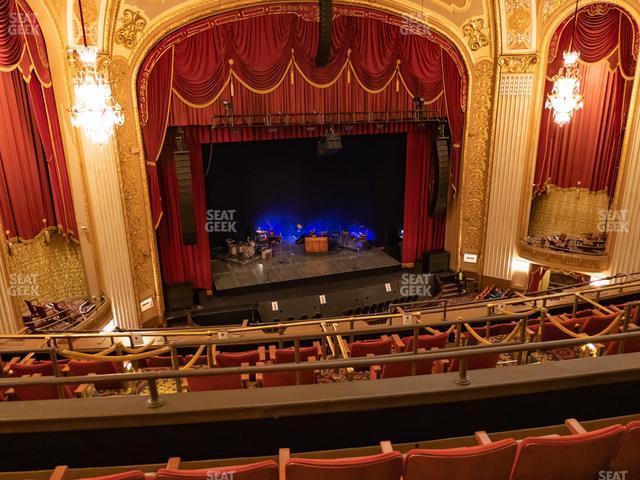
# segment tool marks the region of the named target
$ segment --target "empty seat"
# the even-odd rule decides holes
[[[384,338],[377,339],[357,341],[350,344],[349,347],[351,357],[364,357],[370,354],[377,355],[391,354],[393,341],[390,337],[382,337]]]
[[[467,358],[467,370],[475,370],[479,369],[494,368],[497,364],[499,359],[500,353],[482,353],[484,354],[475,355]],[[459,369],[459,362],[457,358],[453,358],[450,362],[450,366],[448,371],[453,372],[457,372]]]
[[[370,456],[334,459],[323,459],[291,458],[286,463],[286,480],[400,480],[402,473],[402,455],[398,452],[390,452]]]
[[[278,465],[273,461],[265,461],[255,463],[235,466],[215,467],[197,470],[181,470],[174,468],[161,469],[156,472],[156,480],[211,480],[222,479],[245,480],[278,480]]]
[[[387,378],[393,378],[407,376],[411,376],[412,365],[411,361],[390,363],[382,365],[382,367],[374,365],[370,369],[370,378],[375,379],[379,377],[384,379]],[[434,360],[427,360],[415,361],[415,375],[420,375],[431,374],[434,366]],[[419,349],[417,353],[425,353],[426,349]]]
[[[6,393],[11,392],[14,398],[21,401],[44,400],[60,399],[57,386],[44,385],[32,386],[22,386],[16,385]],[[64,384],[62,394],[62,398],[73,398],[73,387]],[[40,374],[34,374],[34,376],[40,376]],[[29,375],[25,375],[25,377],[29,377]]]
[[[507,480],[512,470],[517,450],[517,442],[511,438],[493,443],[469,447],[442,449],[417,449],[411,450],[406,454],[404,480]]]
[[[542,341],[550,341],[574,338],[556,325],[549,321],[546,321],[543,326]],[[559,321],[560,325],[570,331],[577,334],[582,324],[581,319],[571,319],[569,320]],[[528,326],[529,328],[535,335],[536,341],[540,327],[539,323]]]
[[[573,435],[553,437],[532,437],[524,439],[520,444],[511,479],[516,480],[532,480],[549,479],[578,480],[597,479],[600,471],[607,470],[616,452],[625,431],[623,427],[619,425],[608,427],[590,432]]]
[[[187,388],[191,392],[204,391],[221,390],[242,389],[248,380],[248,375],[234,374],[223,374],[221,375],[193,376],[186,377]]]
[[[610,471],[620,472],[627,471],[626,478],[631,479],[640,479],[640,421],[634,421],[627,424],[624,435],[618,450],[609,468]]]
[[[43,376],[54,376],[53,365],[51,361],[38,361],[31,363],[27,364],[23,364],[17,363],[13,365],[11,369],[13,376],[20,377],[26,375],[40,374]]]
[[[173,357],[166,355],[162,356],[156,356],[147,358],[143,361],[146,368],[158,368],[173,367],[172,358]],[[185,362],[184,358],[181,354],[178,358],[178,364],[182,366]]]
[[[68,364],[69,374],[72,376],[85,376],[91,374],[99,375],[123,373],[123,368],[122,363],[106,361],[88,361],[70,360]],[[121,382],[101,382],[95,384],[96,389],[125,389],[125,382],[119,381]]]
[[[285,372],[264,372],[261,377],[262,379],[261,383],[263,387],[267,387],[288,386],[297,385],[296,380],[296,371],[287,371]],[[299,373],[299,385],[311,384],[315,384],[317,380],[317,376],[315,370],[304,370]]]
[[[289,348],[270,350],[270,357],[276,364],[287,363],[291,363],[295,362],[295,350],[294,346]],[[299,350],[299,362],[307,361],[309,357],[314,357],[319,358],[322,354],[321,349],[319,344],[309,347],[301,347]]]
[[[584,333],[590,336],[596,335],[602,332],[615,320],[619,313],[613,313],[606,315],[598,315],[583,317],[580,321],[578,331],[580,333]],[[614,329],[610,333],[616,333]]]
[[[221,352],[215,355],[217,366],[222,367],[239,367],[244,363],[254,366],[260,361],[264,360],[264,355],[258,350],[249,350],[251,351],[233,352]]]
[[[442,349],[446,347],[449,335],[448,333],[435,334],[437,335],[430,334],[418,335],[417,349],[423,348],[428,349],[437,348]],[[404,346],[404,351],[412,351],[414,348],[414,336],[407,336],[400,339]]]

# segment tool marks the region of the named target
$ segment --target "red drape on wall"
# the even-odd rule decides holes
[[[431,171],[433,167],[434,143],[434,137],[437,132],[432,129],[407,133],[405,188],[402,257],[402,263],[412,263],[417,259],[421,259],[424,251],[444,249],[445,226],[446,220],[444,215],[434,218],[430,217],[428,212],[430,188],[429,182]]]
[[[193,245],[183,245],[182,240],[182,231],[180,205],[174,157],[169,149],[163,149],[162,159],[159,163],[160,175],[160,185],[164,198],[167,200],[163,218],[158,229],[158,240],[160,252],[171,253],[160,256],[162,274],[165,282],[169,284],[190,281],[194,287],[208,290],[212,289],[212,283],[208,232],[203,228],[197,228],[197,243]],[[202,148],[200,144],[189,145],[193,191],[195,218],[206,219],[206,198],[202,154]]]
[[[340,10],[334,20],[332,56],[326,68],[315,67],[314,60],[319,25],[315,20],[318,7],[300,3],[291,14],[264,14],[257,16],[252,12],[207,19],[185,27],[171,34],[157,45],[142,65],[138,82],[139,109],[149,169],[152,212],[158,222],[162,211],[159,189],[154,188],[156,181],[155,163],[168,125],[211,125],[211,115],[224,113],[223,100],[231,100],[235,114],[288,113],[316,111],[322,113],[354,111],[405,111],[414,109],[413,97],[424,97],[428,108],[444,116],[448,113],[454,143],[460,145],[463,128],[463,106],[466,102],[466,75],[462,61],[449,43],[432,32],[428,37],[402,34],[401,25],[370,18],[366,9],[359,9],[360,14]],[[457,178],[459,153],[454,152],[453,178]],[[220,139],[231,134],[220,131]]]
[[[637,27],[628,14],[616,7],[606,4],[593,4],[579,10],[576,32],[573,48],[580,52],[580,64],[581,92],[584,97],[584,108],[575,113],[570,124],[559,128],[553,121],[552,112],[547,109],[543,110],[536,167],[535,182],[538,189],[549,183],[565,188],[580,186],[595,191],[606,189],[613,194],[617,178],[621,147],[637,58]],[[552,79],[562,64],[562,52],[569,49],[573,30],[573,16],[560,26],[552,39],[547,72],[546,93],[552,92]]]
[[[2,93],[7,106],[0,111],[0,128],[3,136],[2,167],[5,172],[23,170],[22,183],[14,183],[10,178],[4,185],[6,202],[13,199],[14,203],[2,206],[2,218],[8,237],[32,238],[45,227],[57,226],[63,231],[75,236],[77,229],[60,129],[44,40],[35,16],[27,4],[19,0],[0,0],[0,66],[3,70]],[[34,155],[23,156],[18,146],[10,143],[19,144],[32,137]],[[21,105],[30,120],[17,122],[10,104]],[[31,166],[43,150],[45,159],[43,171],[39,164]],[[30,205],[26,207],[17,204],[18,199]],[[33,223],[35,216],[39,217],[38,229]],[[25,176],[30,171],[34,176],[30,178]],[[34,187],[24,189],[30,182]],[[46,183],[47,192],[41,192]],[[13,218],[7,218],[10,210]]]
[[[9,238],[17,236],[24,239],[33,238],[45,227],[53,224],[54,214],[44,151],[35,125],[27,99],[27,86],[18,70],[10,72],[0,72],[0,210],[5,230]]]

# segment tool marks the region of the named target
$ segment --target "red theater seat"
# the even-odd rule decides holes
[[[512,475],[511,480],[538,480],[542,479],[583,480],[598,479],[599,472],[608,470],[610,463],[616,452],[625,431],[623,427],[619,425],[608,427],[590,432],[558,437],[532,437],[524,439],[519,445],[518,452]]]
[[[434,348],[444,349],[447,345],[449,334],[447,333],[435,334],[437,335],[427,334],[418,336],[417,348],[429,349]],[[414,347],[414,336],[407,336],[400,339],[404,347],[404,351],[413,351]]]
[[[77,478],[77,480],[150,480],[154,477],[147,477],[141,470],[133,470],[104,476],[94,477],[87,477]],[[48,480],[66,480],[71,479],[71,476],[66,473],[67,467],[57,467]]]
[[[264,387],[290,386],[297,385],[296,380],[296,371],[285,371],[283,372],[264,372],[256,374],[256,382]],[[299,373],[299,384],[313,384],[317,383],[317,372],[314,370],[301,370]],[[315,362],[315,357],[311,356],[306,360],[309,362]]]
[[[391,353],[393,343],[391,338],[386,336],[379,339],[365,340],[353,342],[349,345],[350,355],[352,358],[361,357],[365,357],[371,354],[376,355],[383,355]]]
[[[172,356],[156,356],[154,357],[149,357],[144,360],[145,366],[147,368],[153,369],[154,368],[164,368],[173,366],[172,361]],[[185,361],[183,356],[179,355],[178,358],[178,365],[184,365]]]
[[[392,452],[362,457],[358,457],[334,459],[322,459],[292,458],[283,462],[283,454],[281,450],[281,465],[285,465],[285,480],[400,480],[402,475],[402,455],[398,452]]]
[[[14,364],[11,369],[13,376],[20,377],[26,375],[40,374],[43,376],[54,376],[53,365],[51,361],[40,361],[27,364]]]
[[[495,368],[498,362],[500,354],[498,353],[486,353],[482,354],[467,357],[467,370],[474,370],[491,368]],[[450,366],[448,370],[450,372],[457,372],[459,369],[459,362],[457,358],[450,359]]]
[[[260,347],[258,350],[254,350],[239,352],[222,352],[215,354],[216,362],[218,367],[239,367],[244,363],[254,366],[260,361],[265,361],[264,351],[264,347]]]
[[[225,375],[196,376],[186,377],[187,388],[190,392],[205,391],[220,390],[243,389],[248,380],[248,375],[234,374],[227,374]],[[248,364],[244,364],[244,366],[248,366]]]
[[[407,453],[405,461],[404,480],[508,480],[512,469],[517,450],[517,442],[511,438],[485,445],[468,447],[444,449],[419,449],[411,450]]]
[[[411,376],[412,362],[409,361],[405,362],[389,363],[381,366],[373,365],[370,369],[370,379],[374,380],[378,378],[394,378],[407,376]],[[415,375],[424,375],[432,373],[434,362],[433,360],[422,360],[417,362],[416,360]],[[426,353],[427,350],[420,348],[417,353]]]
[[[286,363],[295,363],[295,350],[294,346],[289,348],[280,349],[270,348],[270,359],[277,364]],[[322,356],[322,351],[319,343],[316,342],[313,346],[307,347],[303,347],[299,349],[299,361],[302,362],[307,361],[309,357],[314,357],[319,360]]]
[[[106,361],[86,361],[70,360],[68,364],[69,376],[85,376],[91,374],[99,375],[124,373],[122,363]],[[95,388],[100,390],[107,389],[122,389],[126,388],[125,382],[101,382],[95,384]]]
[[[608,470],[618,472],[627,471],[626,479],[640,479],[640,421],[633,421],[626,425],[624,436],[617,452]]]
[[[43,386],[15,386],[7,391],[8,395],[13,397],[18,400],[22,401],[43,400],[48,400],[59,399],[58,390],[56,386],[41,385]],[[63,398],[73,398],[74,395],[72,386],[64,385],[63,388]],[[39,376],[39,374],[35,374],[35,376]]]
[[[214,467],[206,469],[192,470],[180,470],[176,468],[167,468],[158,470],[155,479],[158,480],[258,480],[278,480],[278,465],[273,461],[264,461],[262,462],[236,466]]]
[[[546,321],[544,324],[541,341],[550,341],[574,338],[562,330],[550,321]],[[585,319],[571,319],[569,320],[559,321],[560,325],[572,332],[577,334]],[[528,327],[535,336],[534,338],[537,342],[540,323],[531,325]]]
[[[624,340],[624,347],[622,353],[629,353],[640,352],[640,336]],[[613,355],[617,354],[619,350],[620,342],[618,341],[612,341],[607,344],[606,353],[608,355]],[[639,328],[632,325],[630,325],[628,330],[636,330]]]
[[[590,336],[593,336],[602,333],[616,318],[620,314],[616,313],[605,315],[597,315],[586,317],[584,317],[581,321],[578,333],[585,333]],[[616,333],[616,329],[614,329],[608,333]]]

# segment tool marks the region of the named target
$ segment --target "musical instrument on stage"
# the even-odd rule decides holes
[[[305,253],[328,253],[329,240],[328,236],[305,236]]]

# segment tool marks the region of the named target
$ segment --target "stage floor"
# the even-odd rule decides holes
[[[304,253],[304,245],[298,245],[294,243],[284,243],[273,248],[274,257],[264,260],[260,259],[245,265],[218,259],[212,259],[212,272],[214,285],[217,291],[221,291],[265,285],[271,285],[323,277],[344,275],[360,272],[364,273],[394,269],[400,269],[402,264],[376,247],[358,252],[346,249],[332,251],[324,255],[308,255]]]

